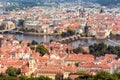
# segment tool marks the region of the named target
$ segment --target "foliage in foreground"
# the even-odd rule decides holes
[[[86,75],[82,74],[85,76],[80,76],[74,80],[120,80],[120,73],[117,73],[111,74],[107,72],[103,71],[100,72],[99,72],[94,76],[88,75],[84,74]]]
[[[22,75],[21,70],[20,69],[16,69],[12,67],[8,67],[8,70],[7,68],[6,73],[1,73],[0,76],[0,80],[53,80],[50,78],[45,76],[35,77],[29,77]],[[77,71],[79,72],[73,73],[70,74],[81,75],[78,77],[74,79],[77,80],[120,80],[120,72],[118,73],[111,74],[111,73],[103,71],[99,72],[94,76],[90,75],[89,74],[82,71]],[[57,74],[55,78],[55,80],[72,80],[70,78],[66,79],[63,79],[63,75],[61,74]]]
[[[0,80],[53,80],[51,78],[43,76],[37,77],[30,77],[22,75],[21,70],[22,69],[17,69],[12,67],[8,67],[8,70],[7,68],[6,73],[0,73]]]

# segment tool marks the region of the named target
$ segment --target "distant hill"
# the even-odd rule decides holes
[[[84,1],[94,2],[98,3],[104,6],[115,5],[119,3],[120,3],[120,0],[86,0]]]
[[[28,3],[32,4],[43,3],[48,1],[55,2],[53,1],[59,2],[63,1],[64,2],[70,2],[79,1],[77,0],[3,0],[6,1],[13,2],[17,2],[25,4],[26,3],[27,4]],[[112,5],[117,5],[115,4],[120,3],[120,0],[83,0],[81,1],[93,2],[98,3],[105,6]]]
[[[96,1],[102,5],[115,5],[119,3],[120,3],[120,0],[98,0]]]

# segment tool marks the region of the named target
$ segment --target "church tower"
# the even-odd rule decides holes
[[[32,55],[33,54],[30,54],[29,61],[29,75],[33,75],[32,74],[35,70],[35,61]]]

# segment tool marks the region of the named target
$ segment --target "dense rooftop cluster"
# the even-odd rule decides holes
[[[14,28],[19,26],[19,28],[18,28],[20,31],[27,32],[44,33],[50,34],[55,33],[61,34],[63,32],[67,32],[67,30],[75,30],[76,33],[80,33],[81,34],[86,33],[88,37],[89,36],[94,36],[99,39],[102,39],[108,37],[111,33],[114,35],[118,34],[119,36],[120,27],[118,26],[119,24],[119,19],[120,15],[119,8],[112,8],[102,7],[102,10],[100,5],[94,4],[95,5],[88,3],[90,4],[85,3],[87,4],[83,3],[82,5],[77,3],[62,3],[57,7],[39,6],[26,9],[27,10],[12,11],[5,14],[0,14],[0,24],[1,24],[0,28],[3,29],[7,29],[11,28],[11,25],[14,25]],[[84,28],[87,26],[89,28]],[[23,29],[19,29],[20,28],[25,28]],[[2,27],[5,26],[5,28]]]
[[[70,73],[75,73],[80,70],[80,71],[84,71],[90,73],[88,74],[94,75],[99,71],[107,71],[111,73],[118,72],[119,72],[120,65],[120,61],[116,59],[117,55],[111,54],[105,54],[105,56],[103,56],[97,57],[97,58],[90,54],[81,54],[83,53],[76,54],[71,51],[75,48],[74,47],[69,45],[63,44],[56,42],[47,43],[43,43],[44,47],[47,48],[50,54],[48,56],[47,52],[45,55],[41,56],[40,57],[40,53],[36,52],[35,50],[31,50],[31,48],[27,44],[31,42],[25,41],[20,42],[13,36],[9,36],[4,38],[2,34],[1,36],[1,42],[2,42],[0,50],[0,73],[5,73],[8,67],[20,68],[23,75],[30,76],[30,75],[35,76],[47,76],[53,79],[55,79],[55,75],[58,74],[63,74],[64,78],[68,78]],[[72,52],[68,53],[66,52],[66,48],[67,49]]]

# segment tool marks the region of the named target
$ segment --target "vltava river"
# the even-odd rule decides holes
[[[73,42],[72,42],[68,44],[72,45],[76,47],[81,46],[87,46],[91,45],[95,43],[101,43],[102,42],[108,45],[116,46],[120,46],[120,43],[117,43],[109,39],[103,40],[96,40],[90,39],[88,40],[80,40]],[[28,35],[24,35],[12,34],[14,36],[19,40],[26,40],[30,41],[34,40],[38,42],[38,43],[45,42],[49,42],[52,38],[54,40],[55,37],[49,36],[35,36],[31,35],[33,36]],[[10,34],[4,34],[7,35],[12,35]]]

